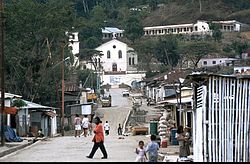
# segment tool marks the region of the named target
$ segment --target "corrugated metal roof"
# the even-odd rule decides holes
[[[198,72],[193,72],[193,73],[187,76],[187,78],[203,77],[210,76],[214,76],[227,77],[239,79],[250,79],[250,75],[246,75],[242,74],[237,75],[231,74],[233,75],[218,74],[214,73]]]
[[[23,100],[27,105],[23,107],[20,108],[25,109],[25,108],[28,109],[26,108],[31,109],[52,109],[53,107],[44,106],[39,104],[36,104],[36,103],[25,100]]]
[[[5,99],[8,98],[12,98],[10,99],[15,98],[21,98],[22,96],[14,94],[9,93],[5,93]],[[1,97],[1,90],[0,92],[0,99]]]
[[[112,27],[104,27],[106,28],[102,29],[102,33],[121,33],[124,31],[119,29],[118,28]]]

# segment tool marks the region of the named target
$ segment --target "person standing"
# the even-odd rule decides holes
[[[139,141],[139,146],[140,147],[136,148],[135,152],[137,155],[135,162],[146,162],[147,158],[146,153],[146,149],[144,147],[144,142],[143,141]]]
[[[121,124],[119,124],[118,127],[118,135],[122,135],[122,131]]]
[[[106,123],[104,125],[105,134],[108,135],[109,135],[110,126],[107,120]]]
[[[93,126],[91,121],[89,124],[89,130],[87,131],[89,131],[88,135],[92,135]]]
[[[79,136],[80,138],[81,124],[81,119],[77,113],[75,116],[74,122],[75,128],[75,137]]]
[[[86,137],[88,133],[89,124],[89,120],[87,116],[88,115],[84,115],[84,117],[82,121],[82,125],[83,131],[81,135],[82,136],[83,134],[85,138]]]
[[[191,140],[191,136],[190,129],[187,125],[184,129],[184,146],[187,153],[187,156],[191,155],[190,154],[190,150]]]
[[[183,126],[179,126],[177,130],[177,139],[179,143],[179,157],[182,158],[187,158],[190,154],[189,143],[188,145],[189,140],[189,136],[188,132],[186,135],[186,129],[184,133]]]
[[[159,145],[156,141],[156,135],[152,134],[150,137],[151,141],[147,146],[146,148],[146,152],[148,152],[149,158],[149,162],[157,162],[158,156]]]
[[[95,135],[94,136],[92,140],[94,143],[93,147],[92,148],[91,153],[87,156],[85,157],[89,158],[93,158],[94,155],[98,148],[100,148],[102,152],[103,156],[101,159],[107,159],[108,157],[104,144],[104,134],[103,125],[100,123],[101,121],[99,117],[96,117],[95,119],[95,123],[96,125],[93,132],[94,132]]]

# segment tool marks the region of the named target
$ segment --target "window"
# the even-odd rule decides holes
[[[206,65],[207,65],[207,61],[203,61],[203,64]]]
[[[212,61],[212,64],[216,64],[216,61]]]
[[[107,58],[110,58],[110,51],[108,49],[107,54]]]
[[[134,65],[135,64],[134,57],[132,59],[132,65]]]
[[[118,57],[119,59],[122,58],[122,51],[120,49],[118,52]]]
[[[131,57],[129,57],[129,65],[131,65]]]
[[[116,45],[113,45],[114,50],[116,47]]]

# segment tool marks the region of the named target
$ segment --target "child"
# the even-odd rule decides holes
[[[110,126],[109,125],[109,124],[107,120],[106,123],[104,125],[105,134],[108,135],[109,135]]]
[[[152,134],[150,138],[151,140],[151,142],[147,145],[146,152],[150,153],[149,154],[149,162],[157,162],[158,156],[159,145],[156,141],[156,135],[154,135]]]
[[[146,153],[146,149],[144,147],[144,142],[143,141],[139,141],[139,146],[140,147],[136,148],[135,152],[137,155],[135,162],[146,162],[147,158]]]

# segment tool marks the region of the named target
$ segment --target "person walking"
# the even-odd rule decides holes
[[[109,135],[110,126],[107,120],[106,123],[104,125],[105,134],[108,135]]]
[[[77,113],[75,116],[74,122],[75,130],[75,137],[79,136],[80,138],[81,124],[81,119]]]
[[[104,144],[104,134],[103,125],[100,123],[101,121],[99,117],[95,117],[95,123],[96,125],[93,132],[94,132],[95,135],[94,136],[92,140],[94,143],[93,147],[92,148],[91,153],[87,156],[85,157],[89,158],[93,158],[94,155],[98,148],[100,148],[102,152],[103,156],[101,159],[107,159],[108,157]]]
[[[146,148],[146,152],[148,152],[149,158],[149,162],[157,162],[158,156],[159,145],[156,141],[156,135],[152,134],[150,137],[151,141],[147,146]]]
[[[118,135],[122,135],[122,131],[121,124],[119,124],[118,127]]]
[[[147,159],[146,150],[144,147],[144,142],[143,141],[139,141],[139,145],[138,146],[140,147],[136,148],[135,153],[137,154],[135,162],[146,162]]]
[[[84,117],[82,121],[82,125],[83,131],[81,135],[82,136],[83,134],[85,138],[86,137],[88,133],[89,124],[89,120],[87,116],[88,115],[84,115]]]

